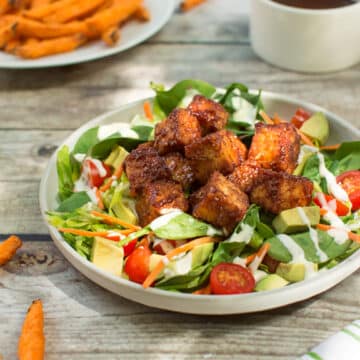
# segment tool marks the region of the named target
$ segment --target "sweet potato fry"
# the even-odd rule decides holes
[[[13,38],[7,43],[4,50],[6,50],[4,51],[10,54],[13,54],[15,50],[21,43],[20,39],[17,38]]]
[[[30,10],[24,12],[23,15],[29,18],[41,20],[45,17],[48,16],[58,10],[70,6],[75,3],[76,5],[77,0],[60,0],[55,2],[54,2],[30,9]]]
[[[120,38],[120,31],[118,27],[116,26],[114,26],[105,31],[102,35],[102,40],[109,46],[113,46],[117,44]]]
[[[192,9],[197,6],[206,1],[207,0],[184,0],[181,5],[181,10],[184,11],[188,11]]]
[[[0,15],[6,14],[7,13],[12,9],[12,5],[10,1],[8,0],[0,0]]]
[[[44,22],[49,23],[66,23],[73,20],[83,17],[87,15],[97,8],[103,4],[105,0],[79,0],[68,7],[64,7],[60,9],[44,19]]]
[[[81,33],[85,35],[87,34],[87,26],[85,22],[76,21],[65,24],[44,24],[40,22],[24,18],[19,16],[17,24],[16,32],[19,36],[26,37],[33,37],[41,39],[48,39],[66,36],[73,35]]]
[[[22,242],[19,237],[12,235],[14,236],[11,236],[0,244],[0,266],[5,264],[6,263],[13,257],[17,250],[19,248],[22,246]]]
[[[43,360],[45,353],[44,319],[43,308],[41,300],[35,300],[30,307],[24,321],[18,345],[18,354],[19,360]]]
[[[54,1],[48,0],[32,0],[31,3],[30,8],[33,9],[41,7],[47,5],[51,4]]]
[[[150,20],[151,18],[149,10],[144,6],[142,5],[135,11],[134,16],[134,18],[139,21],[144,22],[146,22]]]
[[[85,21],[88,26],[89,32],[92,37],[98,37],[111,27],[116,26],[125,20],[132,15],[138,9],[142,2],[142,0],[115,0],[113,6],[96,14],[89,18]]]
[[[9,41],[11,41],[16,35],[17,22],[13,22],[4,26],[0,29],[0,47],[1,49],[5,47]]]
[[[25,44],[15,49],[15,54],[21,57],[28,59],[34,59],[45,56],[68,52],[73,50],[82,45],[86,41],[86,37],[82,34],[77,34],[75,35],[57,38],[56,39],[44,40],[32,43]]]

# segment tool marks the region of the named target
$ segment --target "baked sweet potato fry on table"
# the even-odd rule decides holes
[[[150,14],[144,5],[142,0],[18,0],[14,1],[6,0],[0,0],[0,48],[10,54],[14,54],[27,59],[32,59],[71,51],[89,41],[101,39],[107,46],[113,46],[117,44],[120,38],[120,26],[131,20],[146,21],[150,20]]]
[[[41,300],[35,300],[30,307],[27,314],[23,324],[22,330],[19,341],[18,348],[18,354],[19,360],[43,360],[45,353],[44,319],[43,308]]]
[[[5,264],[14,256],[16,252],[22,245],[22,241],[18,237],[13,235],[14,236],[11,236],[0,244],[0,266]]]

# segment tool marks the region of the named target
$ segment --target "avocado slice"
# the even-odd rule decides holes
[[[312,152],[306,152],[303,157],[301,161],[297,166],[293,172],[293,175],[297,175],[300,176],[302,174],[307,161],[313,154]]]
[[[154,269],[161,260],[162,262],[163,257],[164,257],[163,255],[155,254],[151,254],[150,258],[149,269],[150,272],[154,270]]]
[[[119,168],[129,153],[122,147],[118,145],[118,146],[114,148],[107,158],[105,159],[104,163],[107,165],[111,166],[115,169]]]
[[[297,208],[293,208],[286,210],[282,211],[279,215],[274,218],[272,224],[277,233],[283,233],[288,234],[305,231],[309,228],[304,222],[300,216],[299,212]],[[303,210],[312,227],[316,225],[320,222],[320,208],[317,206],[310,206],[308,207],[302,207]]]
[[[305,278],[306,271],[305,264],[301,263],[280,263],[277,268],[276,273],[278,275],[290,282],[296,282],[303,281]],[[318,268],[317,264],[313,264],[315,272]]]
[[[99,237],[95,237],[94,240],[91,255],[91,262],[101,269],[106,271],[114,275],[121,276],[122,272],[124,255],[123,248],[116,245],[113,241]]]
[[[304,122],[300,129],[301,132],[306,135],[313,139],[320,145],[324,145],[328,139],[329,135],[329,123],[325,115],[321,112],[317,112],[312,115],[308,120]]]
[[[289,282],[280,276],[276,274],[271,274],[266,276],[266,277],[262,279],[256,284],[255,291],[264,291],[276,289],[281,288],[287,285]]]

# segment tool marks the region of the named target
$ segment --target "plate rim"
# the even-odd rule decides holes
[[[36,60],[27,60],[23,59],[20,63],[5,62],[0,60],[0,69],[19,70],[44,69],[48,68],[68,66],[89,62],[109,57],[121,53],[139,45],[152,37],[162,29],[169,21],[177,8],[177,0],[165,0],[165,9],[161,19],[158,24],[149,31],[134,39],[125,43],[123,47],[119,48],[107,49],[106,53],[96,52],[95,53],[80,59],[68,59],[52,62],[54,63],[37,63]],[[47,58],[55,59],[59,55],[67,55],[75,53],[74,51],[69,53],[52,55]],[[42,58],[46,60],[46,57]]]
[[[223,295],[196,295],[184,293],[177,293],[154,288],[145,289],[140,285],[101,270],[89,261],[81,256],[63,239],[60,232],[46,221],[47,202],[46,185],[50,175],[50,171],[56,163],[56,157],[59,150],[62,146],[71,142],[80,136],[83,132],[113,115],[140,105],[147,100],[151,101],[155,97],[148,97],[124,104],[115,109],[102,114],[90,120],[74,131],[60,144],[49,160],[41,179],[39,191],[39,199],[41,214],[44,221],[55,244],[67,260],[86,277],[104,288],[123,297],[142,304],[156,308],[183,313],[202,315],[218,315],[250,313],[270,310],[302,301],[317,295],[335,286],[360,268],[360,251],[356,252],[338,265],[314,277],[288,286],[284,288],[261,292],[255,292],[247,294]],[[261,299],[265,300],[262,306],[256,310],[243,311],[227,309],[222,306],[220,311],[194,311],[190,309],[180,308],[169,305],[165,306],[150,304],[146,299],[150,296],[160,297],[172,300],[189,301],[196,306],[207,302],[210,307],[216,306],[219,300],[228,306],[235,301],[250,301],[254,299]],[[283,94],[269,91],[262,91],[262,95],[270,99],[279,100],[288,104],[305,107],[317,111],[322,111],[334,121],[360,138],[360,130],[356,128],[339,116],[321,106]],[[114,288],[130,288],[134,293],[147,294],[142,301],[120,293]],[[292,300],[275,301],[274,305],[267,305],[266,300],[280,296],[292,298]],[[339,274],[335,281],[331,281],[333,273]],[[314,288],[309,295],[303,288]],[[109,281],[113,284],[104,284]],[[90,277],[93,272],[94,278]]]

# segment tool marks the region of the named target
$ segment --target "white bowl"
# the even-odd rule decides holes
[[[268,0],[251,0],[250,32],[253,49],[259,56],[270,63],[286,69],[304,72],[328,72],[340,70],[354,65],[360,61],[360,3],[338,8],[322,10],[305,9],[287,6]]]
[[[320,273],[314,278],[276,290],[249,294],[213,296],[209,295],[194,295],[164,291],[155,288],[143,289],[140,285],[106,273],[82,257],[64,241],[60,233],[53,227],[48,224],[50,234],[56,245],[69,262],[84,275],[99,285],[123,297],[152,307],[191,314],[238,314],[266,310],[286,305],[306,299],[329,289],[357,270],[360,266],[360,251],[354,254],[333,269]],[[330,120],[331,130],[331,144],[346,140],[355,140],[360,138],[360,131],[353,127],[336,115],[318,106],[293,99],[287,96],[263,91],[262,96],[267,111],[271,114],[275,112],[288,119],[295,112],[296,108],[300,106],[311,111],[323,111]],[[88,129],[97,125],[120,121],[127,122],[136,114],[142,112],[143,101],[138,101],[121,107],[114,111],[105,114],[89,122],[70,135],[62,145],[73,147],[80,135]],[[40,207],[45,220],[46,211],[55,209],[57,205],[56,198],[57,191],[56,152],[50,160],[41,181],[40,188]]]

